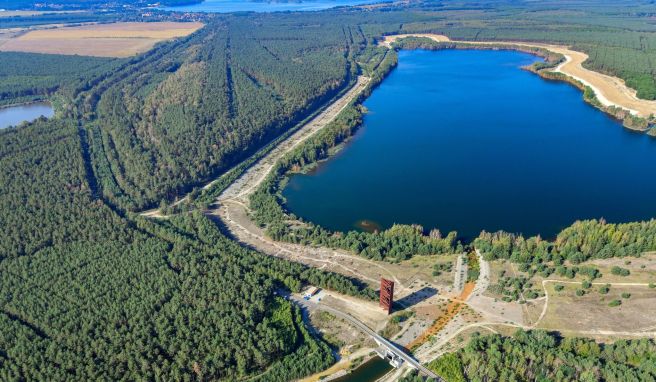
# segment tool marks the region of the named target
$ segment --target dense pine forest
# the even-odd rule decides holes
[[[336,25],[318,28],[309,20],[291,29],[275,23],[288,22],[267,15],[247,18],[229,18],[215,21],[188,39],[156,48],[141,59],[122,67],[86,95],[84,113],[93,114],[85,125],[92,140],[92,157],[99,173],[104,196],[113,203],[123,208],[138,209],[155,206],[162,200],[171,201],[194,184],[198,184],[228,169],[283,132],[348,85],[352,78],[352,38],[349,30]],[[356,43],[364,43],[360,35]]]
[[[435,1],[367,10],[347,9],[310,13],[207,15],[205,27],[187,38],[159,44],[153,50],[128,60],[0,52],[0,106],[42,98],[54,101],[58,116],[0,131],[0,291],[0,380],[236,380],[287,381],[324,369],[335,359],[324,341],[309,334],[295,306],[277,296],[280,289],[297,290],[309,283],[369,300],[375,292],[348,278],[265,256],[227,238],[214,223],[197,210],[165,221],[148,221],[133,212],[169,203],[190,190],[235,167],[349,87],[360,73],[375,77],[374,84],[394,65],[394,57],[374,45],[380,35],[410,32],[434,32],[469,40],[517,39],[569,44],[590,54],[589,67],[623,77],[643,98],[656,98],[656,32],[647,3],[621,2],[613,6],[594,3],[583,10],[561,2],[531,6],[513,2],[492,5]],[[591,365],[594,375],[609,380],[654,375],[653,361],[640,363],[626,354],[653,354],[653,343],[631,342],[600,347],[591,343],[573,343],[545,334],[521,334],[516,338],[480,337],[459,353],[463,363],[449,367],[473,381],[499,374],[494,367],[505,364],[519,381],[538,375],[569,380],[587,376],[580,365]],[[353,104],[328,131],[281,166],[269,190],[254,197],[259,221],[276,239],[337,246],[376,259],[400,260],[416,254],[442,253],[460,250],[454,234],[424,233],[419,227],[400,226],[378,234],[353,232],[339,238],[319,228],[291,236],[280,223],[282,212],[273,187],[293,165],[305,165],[323,157],[357,128],[360,110]],[[494,258],[509,257],[521,260],[558,255],[574,261],[654,250],[654,222],[611,225],[596,221],[577,223],[548,244],[507,234],[482,235],[479,245]],[[37,25],[54,16],[38,16],[10,21],[16,25]],[[510,341],[525,354],[510,354],[503,345]],[[489,371],[467,367],[490,360]],[[528,359],[538,359],[526,368],[511,367]],[[489,354],[481,350],[487,346],[499,350]],[[579,348],[599,350],[585,355]]]
[[[0,152],[2,224],[5,228],[0,245],[2,256],[0,263],[2,299],[0,303],[0,380],[166,379],[211,378],[230,380],[267,371],[270,380],[285,380],[327,367],[333,359],[330,350],[307,333],[296,310],[287,301],[274,297],[278,288],[298,290],[303,283],[310,283],[370,299],[372,292],[342,277],[264,256],[241,247],[221,234],[214,224],[201,214],[188,215],[161,224],[138,218],[126,219],[95,198],[88,178],[90,169],[84,163],[80,141],[80,128],[71,120],[40,120],[24,128],[0,132],[2,148]]]
[[[0,102],[0,106],[12,104],[62,96],[68,98],[92,86],[94,79],[111,71],[122,60],[93,57],[37,54],[32,53],[0,52]]]
[[[504,337],[500,335],[475,335],[463,349],[455,353],[449,353],[433,362],[428,366],[450,382],[483,381],[490,380],[509,381],[656,381],[656,344],[651,340],[621,340],[611,344],[601,345],[590,339],[572,338],[560,338],[553,334],[542,331],[524,331],[520,330],[511,337]]]

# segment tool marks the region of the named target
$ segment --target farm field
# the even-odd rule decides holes
[[[97,24],[49,29],[33,30],[5,41],[0,47],[0,51],[9,51],[39,53],[94,56],[103,57],[129,57],[148,50],[159,42],[189,35],[204,25],[198,22],[189,23],[175,22],[154,22],[150,23],[136,22],[121,22],[109,24]]]

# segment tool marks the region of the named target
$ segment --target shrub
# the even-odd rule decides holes
[[[599,288],[599,293],[604,295],[609,293],[610,288],[610,284],[606,284],[606,285]]]
[[[621,300],[619,300],[615,299],[617,300],[613,300],[607,305],[610,307],[616,307],[621,305],[622,304]]]
[[[563,290],[564,289],[564,285],[560,284],[558,284],[554,286],[555,291],[559,292]]]
[[[614,266],[613,268],[612,266],[611,272],[613,275],[624,276],[622,277],[628,276],[630,275],[630,271],[628,269],[619,267],[620,266]]]

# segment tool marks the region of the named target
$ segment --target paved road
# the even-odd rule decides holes
[[[351,315],[325,305],[317,303],[293,296],[289,296],[290,299],[309,310],[324,310],[336,316],[344,319],[363,332],[373,338],[380,345],[386,348],[412,367],[416,369],[425,376],[435,379],[436,381],[443,382],[443,380],[433,372],[426,368],[414,358],[403,351],[363,323]]]
[[[467,266],[464,262],[464,254],[460,254],[457,259],[455,270],[454,279],[453,290],[458,293],[462,292],[466,280],[467,270]]]

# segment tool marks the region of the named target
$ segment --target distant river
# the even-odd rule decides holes
[[[509,51],[402,51],[399,55],[399,65],[364,103],[370,112],[365,117],[363,126],[346,148],[311,174],[293,176],[283,192],[289,209],[303,218],[335,230],[355,229],[363,219],[385,228],[395,223],[418,223],[427,228],[437,227],[443,231],[457,230],[465,239],[473,238],[482,230],[498,230],[550,237],[576,220],[603,217],[610,222],[624,222],[656,217],[656,179],[653,162],[656,157],[656,139],[624,129],[620,124],[584,102],[580,91],[565,83],[547,81],[519,68],[538,60],[531,55]]]
[[[253,1],[243,0],[206,0],[201,3],[183,6],[166,7],[162,8],[169,11],[190,12],[213,12],[217,13],[240,12],[245,12],[249,11],[258,12],[302,11],[316,11],[341,6],[347,6],[367,4],[381,2],[381,0],[312,0],[281,2]]]
[[[0,130],[11,126],[15,126],[25,121],[31,121],[40,117],[40,116],[51,117],[55,113],[52,107],[49,103],[43,102],[38,102],[29,104],[0,108]]]

